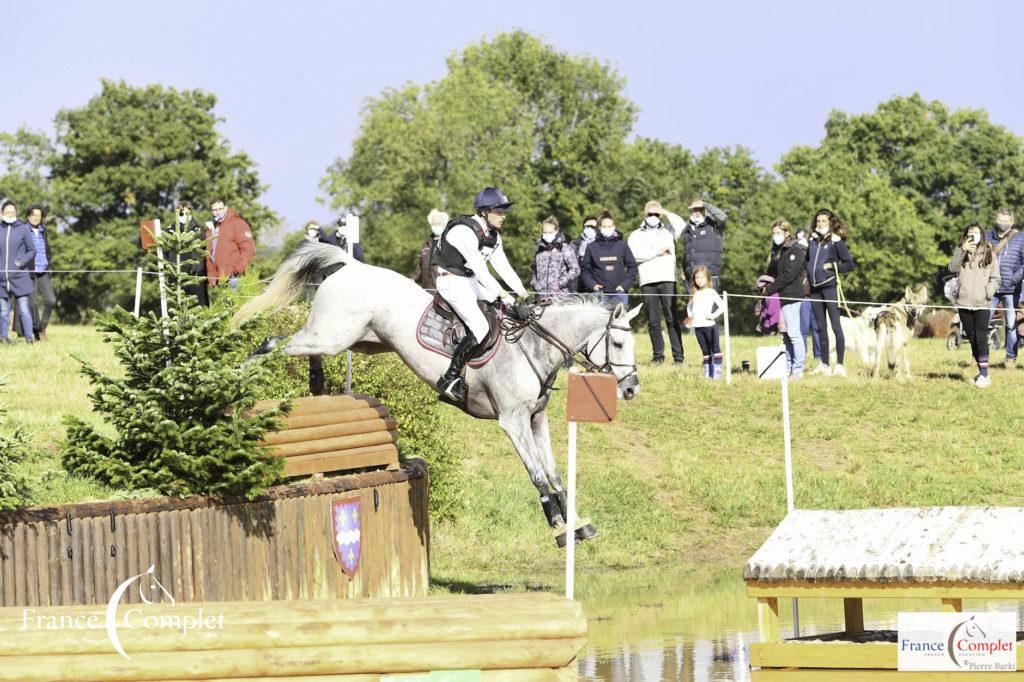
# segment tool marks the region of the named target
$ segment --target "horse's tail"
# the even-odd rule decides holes
[[[231,325],[237,327],[247,320],[265,311],[274,312],[282,309],[297,300],[323,269],[333,265],[346,266],[354,260],[345,250],[329,244],[315,243],[304,241],[288,256],[275,273],[265,291],[242,306],[232,318]]]

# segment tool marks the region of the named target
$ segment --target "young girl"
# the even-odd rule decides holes
[[[718,380],[722,378],[722,356],[720,348],[718,329],[716,319],[725,312],[725,303],[711,285],[712,280],[708,269],[704,266],[698,266],[694,272],[692,280],[693,295],[687,306],[688,326],[692,326],[703,355],[705,374],[707,378]]]
[[[807,272],[810,283],[812,310],[820,335],[821,363],[812,373],[826,375],[847,376],[844,366],[845,340],[841,326],[838,300],[838,275],[853,271],[855,264],[846,245],[847,227],[830,209],[820,209],[811,220],[810,228],[813,232],[808,245]],[[829,341],[826,326],[826,311],[836,340],[837,365],[833,371],[829,366],[830,358]]]
[[[972,382],[977,388],[987,388],[990,384],[988,373],[989,350],[988,345],[989,304],[1000,283],[999,263],[979,224],[974,223],[965,229],[960,243],[954,252],[949,265],[949,271],[958,275],[959,287],[954,298],[963,330],[970,342],[973,356],[980,372]]]

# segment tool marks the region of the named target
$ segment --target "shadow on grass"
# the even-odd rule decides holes
[[[549,585],[532,582],[520,584],[484,581],[480,583],[457,579],[444,579],[432,578],[431,583],[435,586],[443,589],[453,594],[497,594],[515,591],[520,592],[550,592],[553,588]]]
[[[950,380],[960,382],[964,382],[964,377],[962,372],[954,371],[948,372],[928,372],[923,375],[924,378],[930,380]]]

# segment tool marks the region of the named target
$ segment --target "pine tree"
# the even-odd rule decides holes
[[[31,488],[27,477],[16,470],[17,465],[23,461],[27,453],[29,438],[23,427],[18,426],[9,434],[0,434],[0,511],[5,511],[21,508],[29,505],[31,501]],[[6,417],[7,409],[5,405],[0,405],[0,424],[6,427]],[[0,378],[0,389],[7,383]]]
[[[94,408],[117,433],[110,438],[71,414],[65,418],[68,439],[61,457],[66,470],[127,490],[151,489],[165,495],[245,495],[252,498],[283,477],[283,461],[258,444],[268,429],[274,428],[280,409],[249,417],[248,413],[256,401],[256,389],[265,376],[261,360],[235,367],[225,361],[246,339],[243,329],[231,330],[228,325],[229,309],[201,307],[185,287],[197,280],[186,272],[187,254],[204,252],[195,235],[177,229],[163,233],[159,241],[168,256],[165,266],[168,318],[164,320],[153,311],[138,317],[118,306],[111,314],[98,316],[98,325],[124,369],[124,376],[105,376],[85,360],[79,360],[95,389],[90,395]],[[159,268],[154,246],[147,257]]]

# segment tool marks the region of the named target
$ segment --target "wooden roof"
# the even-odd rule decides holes
[[[1024,507],[927,507],[830,511],[826,510],[795,510],[787,516],[744,566],[744,580],[764,582],[787,581],[830,582],[852,581],[925,583],[943,581],[999,584],[1024,583]]]

